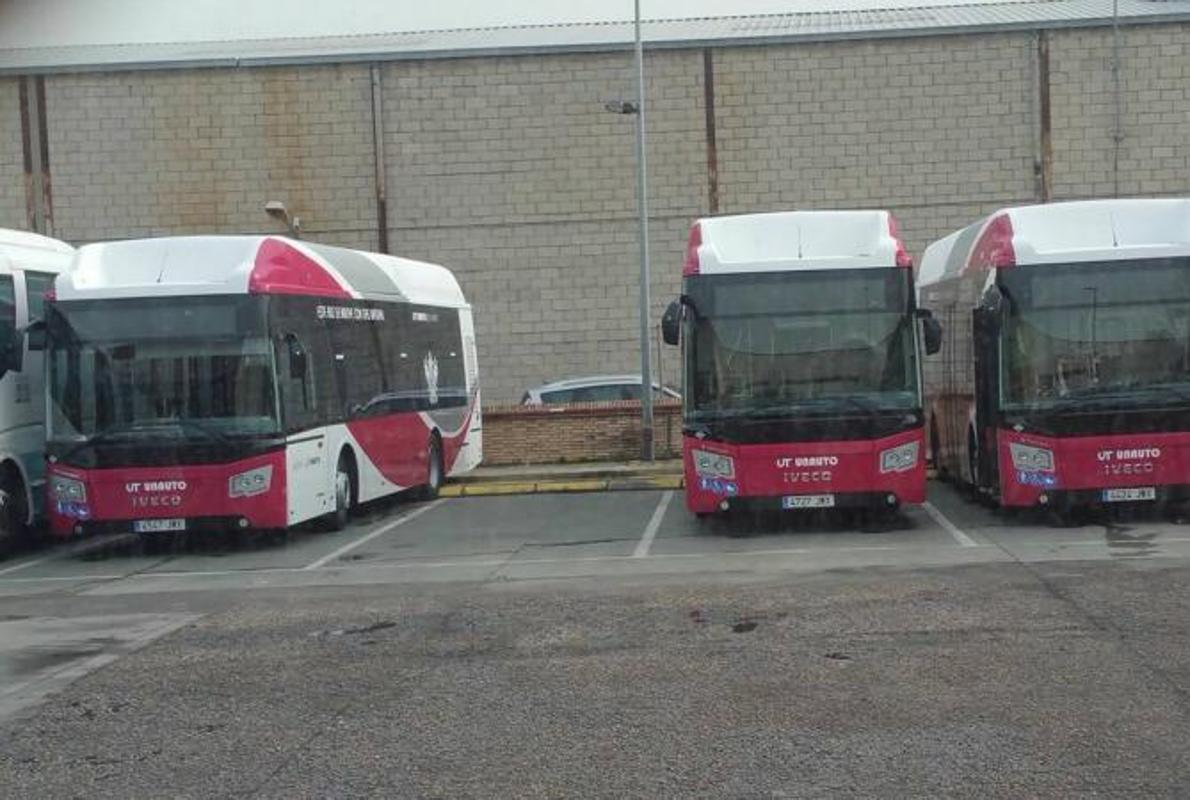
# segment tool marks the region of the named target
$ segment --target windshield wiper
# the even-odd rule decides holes
[[[230,441],[227,435],[196,419],[191,417],[174,417],[160,421],[164,424],[176,425],[184,429],[189,429],[197,431],[207,437],[221,444],[225,444]]]
[[[870,402],[853,396],[827,396],[814,398],[805,398],[787,403],[763,406],[747,409],[742,415],[752,418],[759,418],[779,416],[790,416],[810,412],[818,413],[837,410],[841,407],[866,413],[878,410],[876,406]]]
[[[114,423],[85,438],[85,440],[78,442],[61,457],[66,460],[86,448],[103,442],[118,438],[126,434],[139,432],[144,429],[143,423],[139,422]]]
[[[1101,410],[1105,408],[1114,408],[1124,403],[1131,404],[1137,401],[1156,400],[1167,398],[1182,402],[1190,401],[1190,392],[1175,385],[1134,383],[1125,385],[1120,384],[1083,389],[1074,394],[1055,399],[1045,410],[1056,411]]]

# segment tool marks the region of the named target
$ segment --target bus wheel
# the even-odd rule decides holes
[[[428,470],[426,483],[417,492],[418,499],[425,500],[432,500],[437,498],[444,479],[443,460],[441,442],[437,435],[432,435],[429,443],[427,457]]]
[[[26,522],[27,517],[24,488],[19,478],[9,474],[0,479],[0,557],[6,556],[14,551],[19,543],[23,543],[28,534]]]
[[[968,465],[970,481],[969,484],[973,493],[973,496],[978,497],[980,493],[978,469],[979,459],[979,455],[977,451],[977,439],[973,431],[969,431],[968,436]]]
[[[347,526],[355,494],[354,477],[349,458],[344,454],[339,460],[336,471],[335,480],[335,511],[330,514],[327,519],[327,527],[332,531],[341,531]]]
[[[939,479],[944,480],[948,477],[944,466],[941,459],[940,437],[938,432],[936,420],[932,417],[931,419],[929,440],[930,450],[930,460],[936,474]]]

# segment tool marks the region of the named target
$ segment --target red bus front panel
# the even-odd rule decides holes
[[[715,511],[725,499],[731,504],[738,499],[769,499],[779,506],[782,498],[804,495],[831,495],[841,501],[866,496],[895,494],[899,503],[920,503],[925,501],[926,484],[923,429],[918,428],[875,440],[863,440],[736,445],[685,436],[683,446],[687,508],[696,513]],[[721,461],[714,470],[700,469],[695,462],[696,450],[730,458],[731,468]]]
[[[997,432],[1002,504],[1008,506],[1038,506],[1042,494],[1055,498],[1071,494],[1088,501],[1113,499],[1095,496],[1113,489],[1160,489],[1164,487],[1187,487],[1190,483],[1190,433],[1152,433],[1063,437],[1050,437],[1001,429]],[[1145,500],[1156,498],[1120,492],[1117,498]]]
[[[87,470],[50,464],[47,476],[47,506],[51,533],[56,536],[70,536],[77,524],[127,523],[130,530],[133,521],[173,519],[198,520],[247,520],[249,528],[276,529],[287,526],[286,463],[284,449],[230,463],[190,466],[153,466]],[[55,476],[82,482],[84,493],[67,495],[59,489]],[[257,480],[249,486],[236,487],[237,496],[232,496],[232,478],[250,473]]]

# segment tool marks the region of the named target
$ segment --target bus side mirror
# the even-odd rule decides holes
[[[923,340],[926,355],[932,355],[937,353],[941,350],[943,334],[942,327],[931,311],[927,309],[917,309],[917,317],[922,320]]]
[[[299,339],[295,334],[290,333],[285,336],[289,360],[289,375],[292,380],[304,380],[307,373],[307,355]]]
[[[661,323],[663,340],[665,344],[673,346],[678,345],[680,340],[680,326],[682,315],[682,306],[680,300],[674,300],[668,306],[662,318]]]

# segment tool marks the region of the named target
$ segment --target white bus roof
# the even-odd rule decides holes
[[[419,261],[272,236],[174,237],[113,242],[87,245],[78,250],[72,275],[57,282],[58,300],[221,294],[287,294],[409,302],[415,304],[461,307],[467,304],[454,275],[444,267]]]
[[[0,228],[0,273],[10,273],[15,267],[50,273],[59,273],[68,268],[75,252],[74,248],[64,242],[34,233]]]
[[[917,280],[920,287],[969,273],[1017,265],[1082,262],[1190,256],[1190,198],[1166,199],[1115,199],[1068,202],[1004,208],[929,245],[923,254]]]
[[[910,266],[911,262],[897,234],[895,219],[887,210],[841,210],[837,211],[795,211],[700,218],[691,228],[684,275]]]

